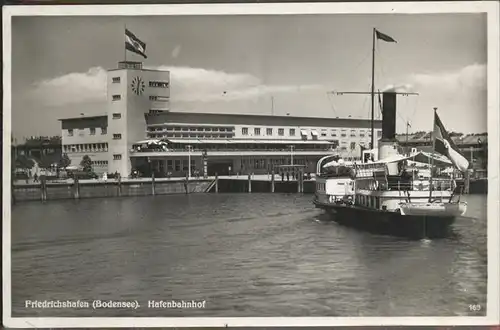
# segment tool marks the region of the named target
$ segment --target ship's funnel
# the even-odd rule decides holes
[[[389,91],[387,92],[383,92],[382,118],[382,140],[394,140],[396,135],[396,96],[397,94],[393,91]]]

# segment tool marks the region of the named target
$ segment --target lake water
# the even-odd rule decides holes
[[[32,202],[15,205],[12,211],[12,282],[13,316],[274,316],[450,316],[485,315],[487,278],[486,225],[486,195],[465,195],[469,203],[468,217],[457,219],[452,238],[415,241],[367,233],[337,225],[311,204],[313,195],[259,194],[194,194],[186,195],[55,201],[46,203]],[[109,301],[137,300],[141,307],[136,309],[53,308],[49,309],[24,308],[26,300],[51,301],[92,301],[98,299]],[[148,308],[148,300],[205,301],[205,309]],[[481,304],[481,311],[469,311],[470,304]]]

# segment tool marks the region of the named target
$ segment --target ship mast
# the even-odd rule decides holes
[[[375,76],[374,78],[375,72],[375,42],[376,30],[377,29],[373,28],[372,45],[372,66],[371,87],[371,144],[370,149],[374,149],[374,84]]]
[[[434,162],[435,142],[435,136],[434,132],[436,115],[437,109],[437,107],[434,107],[433,125],[433,129],[431,134],[432,142],[432,150],[430,168],[430,172],[429,191],[429,203],[433,202],[432,201],[433,181],[433,172]]]

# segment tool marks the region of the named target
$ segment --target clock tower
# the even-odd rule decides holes
[[[130,155],[133,143],[146,139],[146,129],[145,114],[151,111],[162,111],[169,110],[170,84],[170,71],[164,71],[148,69],[144,69],[141,62],[127,62],[119,62],[118,69],[108,70],[107,85],[107,104],[108,125],[107,132],[109,144],[108,172],[112,173],[119,172],[123,178],[129,176],[133,170]]]

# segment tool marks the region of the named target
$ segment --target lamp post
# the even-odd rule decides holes
[[[204,178],[207,178],[208,173],[207,172],[207,151],[205,148],[202,153],[203,165],[203,170]]]
[[[188,180],[192,179],[191,178],[191,150],[192,146],[191,145],[187,145],[188,153]]]

